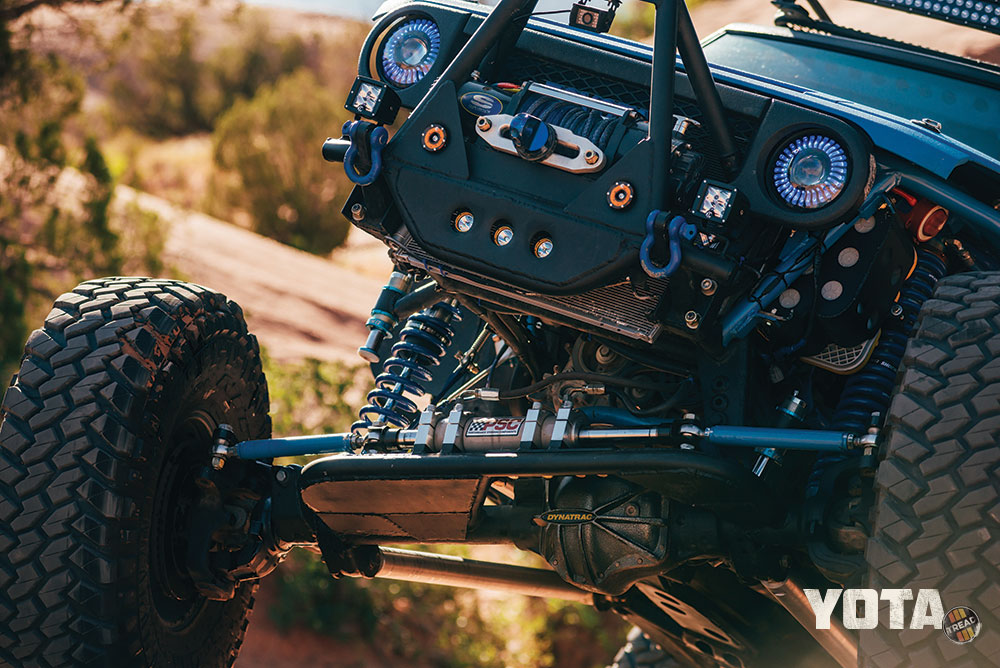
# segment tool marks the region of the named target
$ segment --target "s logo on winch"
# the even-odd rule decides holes
[[[487,116],[497,114],[501,112],[503,108],[503,103],[499,98],[487,93],[481,92],[469,92],[462,95],[459,100],[461,106],[470,113],[477,116]]]
[[[543,526],[547,524],[580,524],[592,522],[596,519],[596,514],[590,511],[581,509],[557,509],[547,511],[534,518],[536,524]]]

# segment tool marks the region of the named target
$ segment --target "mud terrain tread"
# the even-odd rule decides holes
[[[924,668],[997,665],[1000,650],[1000,446],[1000,273],[969,273],[943,278],[920,312],[916,332],[908,343],[888,417],[889,433],[886,452],[876,475],[876,507],[872,537],[866,551],[871,588],[940,589],[945,612],[956,605],[968,605],[982,618],[982,635],[964,646],[949,641],[941,630],[889,630],[887,609],[881,610],[881,628],[861,633],[861,666]]]
[[[137,642],[149,611],[138,609],[139,500],[150,493],[151,434],[158,426],[146,406],[159,400],[164,376],[194,357],[210,335],[228,351],[234,374],[245,374],[249,387],[264,388],[242,401],[253,409],[251,418],[236,426],[240,436],[268,436],[267,397],[256,339],[248,333],[239,306],[207,288],[173,281],[138,278],[113,278],[87,281],[57,299],[43,326],[29,336],[21,366],[0,408],[0,666],[151,665],[158,658]],[[245,632],[255,586],[242,586],[220,614],[220,628],[231,629],[203,652],[233,662]],[[119,610],[135,610],[136,614],[122,615]]]
[[[657,645],[637,627],[633,627],[627,637],[627,642],[616,655],[610,668],[680,668],[680,664]]]

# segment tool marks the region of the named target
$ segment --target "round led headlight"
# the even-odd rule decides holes
[[[846,185],[848,176],[848,158],[846,152],[836,140],[821,134],[808,134],[795,139],[779,152],[773,167],[773,184],[778,194],[784,201],[792,206],[805,209],[818,209],[830,203],[840,195]]]
[[[404,87],[417,83],[426,76],[437,59],[441,44],[441,34],[436,22],[425,18],[414,18],[403,22],[394,28],[384,41],[381,48],[380,65],[386,80],[397,86]]]

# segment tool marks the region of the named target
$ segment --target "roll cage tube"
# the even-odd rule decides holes
[[[719,148],[724,170],[730,177],[735,169],[737,153],[733,136],[725,119],[724,109],[684,0],[641,0],[655,5],[654,50],[651,79],[650,112],[648,138],[655,146],[651,175],[654,190],[652,200],[654,209],[670,210],[673,197],[670,187],[670,148],[674,122],[673,113],[674,81],[676,73],[676,55],[679,49],[685,69],[705,118],[706,128]],[[527,24],[527,18],[535,9],[538,0],[500,0],[415,108],[414,114],[431,100],[448,81],[457,87],[502,56],[498,51],[515,43]]]

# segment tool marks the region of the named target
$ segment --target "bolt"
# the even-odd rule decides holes
[[[352,218],[355,222],[359,222],[363,221],[366,217],[366,207],[360,203],[355,203],[351,208],[351,212]]]
[[[632,517],[637,516],[639,511],[638,507],[634,504],[628,504],[625,508],[626,515]]]
[[[275,479],[279,484],[283,485],[288,481],[288,476],[287,472],[283,469],[278,469],[275,473]]]
[[[220,470],[224,468],[225,462],[225,458],[219,455],[214,455],[211,460],[211,464],[212,468],[216,470]]]
[[[795,308],[801,301],[801,293],[797,290],[793,288],[788,288],[781,293],[779,297],[779,304],[782,308],[789,309]]]
[[[821,289],[821,295],[824,300],[829,301],[836,301],[843,293],[843,286],[839,281],[831,280],[824,284]]]
[[[874,217],[861,218],[855,223],[854,227],[857,232],[861,234],[867,233],[874,229],[876,223]]]
[[[584,158],[585,162],[589,165],[593,165],[597,163],[599,159],[598,154],[592,150],[587,150],[584,154]]]
[[[900,318],[903,314],[903,309],[901,305],[895,302],[890,309],[890,313],[893,317]]]
[[[860,253],[858,249],[853,247],[845,247],[838,255],[838,264],[842,267],[849,268],[855,265],[860,260]]]
[[[477,126],[480,131],[484,132],[488,132],[492,127],[492,122],[488,118],[484,117],[480,117],[477,122]]]
[[[685,323],[689,329],[697,329],[699,325],[700,317],[698,313],[690,309],[684,316]]]
[[[600,345],[595,352],[595,359],[600,364],[607,364],[615,360],[615,355],[607,345]]]
[[[700,284],[700,288],[703,294],[707,296],[710,296],[716,293],[717,287],[717,282],[710,278],[703,278]]]

